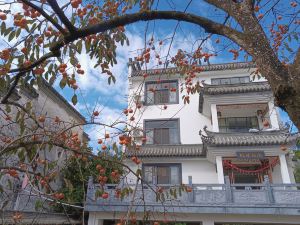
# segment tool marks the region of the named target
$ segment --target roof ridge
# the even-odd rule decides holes
[[[252,62],[239,62],[223,63],[204,65],[197,65],[197,67],[199,67],[203,68],[203,71],[208,71],[227,70],[239,69],[248,68],[255,68],[255,64],[251,61]],[[178,67],[162,68],[156,68],[145,70],[137,69],[134,65],[134,64],[138,64],[140,62],[132,62],[128,64],[133,68],[132,71],[131,75],[132,77],[141,76],[146,73],[149,75],[155,75],[163,73],[178,73],[180,69]]]

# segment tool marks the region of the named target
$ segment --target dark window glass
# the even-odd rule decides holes
[[[143,173],[144,179],[147,183],[152,184],[180,184],[181,182],[181,173],[180,175],[181,169],[181,165],[179,164],[161,164],[163,165],[157,164],[144,164],[143,169]]]
[[[232,84],[249,83],[250,81],[250,77],[248,76],[244,76],[246,77],[237,77],[223,78],[219,78],[211,79],[211,84],[214,85],[221,85]]]
[[[250,128],[259,129],[259,127],[257,117],[229,117],[227,118],[219,118],[218,120],[219,124],[219,128],[220,132],[248,132]]]
[[[178,88],[177,81],[163,81],[159,83],[149,82],[147,82],[145,86],[145,100],[146,104],[150,105],[153,104],[161,104],[178,103]]]
[[[145,132],[147,140],[146,144],[179,144],[179,131],[178,120],[160,120],[156,121],[145,121]]]

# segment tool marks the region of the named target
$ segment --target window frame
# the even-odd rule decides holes
[[[237,77],[232,77],[216,78],[212,78],[211,81],[211,85],[233,85],[244,84],[251,83],[250,77],[248,76],[239,76]],[[237,83],[232,83],[232,80],[230,80],[235,78],[238,78],[239,80],[239,82]],[[221,80],[229,80],[230,83],[228,84],[224,84],[220,83],[223,81]],[[245,79],[246,77],[248,80],[248,82],[241,82],[241,79]],[[213,81],[218,81],[218,84],[213,84]]]
[[[148,96],[148,94],[147,85],[152,84],[158,84],[157,81],[146,81],[144,87],[144,105],[150,106],[153,105],[166,105],[179,104],[179,90],[178,86],[179,84],[178,79],[174,80],[163,80],[159,82],[160,84],[165,83],[171,83],[175,82],[176,84],[176,101],[174,102],[163,103],[157,104],[155,102],[155,96],[152,104],[147,102]]]
[[[152,179],[152,184],[149,185],[180,185],[182,184],[182,164],[180,163],[143,163],[142,166],[142,176],[144,180],[145,174],[145,166],[152,167],[156,167],[156,171],[157,173],[157,167],[168,167],[175,166],[179,168],[179,183],[177,184],[159,184],[157,183],[158,177],[156,173],[155,175],[155,182],[154,184]]]
[[[219,129],[221,133],[222,132],[228,133],[237,132],[245,133],[249,132],[249,129],[259,129],[259,121],[257,117],[255,116],[250,116],[248,117],[224,117],[218,118]],[[242,131],[237,129],[234,131],[228,131],[231,130],[229,126],[228,125],[228,120],[230,120],[231,119],[235,119],[235,122],[238,119],[246,119],[246,124],[252,123],[251,122],[252,119],[256,119],[257,127],[250,127],[246,129],[248,130]],[[223,119],[225,123],[225,126],[221,125],[220,124],[220,119]],[[237,127],[237,126],[234,128],[243,128],[241,127]]]
[[[176,144],[171,144],[173,143],[165,144],[158,144],[154,143],[150,144],[146,142],[144,145],[154,146],[157,145],[155,146],[168,145],[180,145],[181,143],[180,126],[180,119],[178,118],[167,119],[169,118],[165,119],[144,119],[143,122],[143,129],[144,137],[148,137],[146,135],[146,122],[164,121],[177,121],[177,127],[178,133],[177,131],[178,143]],[[170,141],[170,138],[169,139]]]

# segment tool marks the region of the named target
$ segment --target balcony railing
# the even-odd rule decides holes
[[[164,189],[163,194],[158,194],[154,191],[157,187],[150,188],[145,186],[138,185],[136,189],[132,186],[132,193],[121,198],[115,196],[117,185],[106,185],[103,190],[109,194],[109,198],[105,199],[100,197],[96,199],[95,195],[100,186],[90,183],[88,189],[85,210],[90,211],[127,211],[130,207],[137,211],[149,210],[160,211],[169,208],[171,212],[193,213],[238,213],[271,214],[300,215],[300,184],[271,184],[267,181],[262,184],[229,184],[228,182],[224,184],[194,184],[190,185],[190,192],[183,191],[179,191],[180,187],[160,186]],[[176,190],[176,197],[174,197],[174,190]],[[170,187],[173,191],[170,195]]]

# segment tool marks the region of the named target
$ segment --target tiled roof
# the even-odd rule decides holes
[[[133,150],[127,149],[125,153],[127,157],[135,156],[140,157],[187,157],[194,156],[203,157],[205,156],[205,152],[203,150],[203,146],[200,144],[196,145],[150,145],[142,146],[140,150]]]
[[[198,66],[204,71],[214,71],[227,70],[244,69],[255,68],[255,67],[254,63],[250,62],[237,62],[235,63],[226,63],[220,64],[200,65]],[[134,77],[143,76],[146,72],[148,75],[152,75],[171,74],[175,74],[180,72],[180,70],[179,69],[175,67],[171,68],[153,69],[145,70],[141,70],[138,62],[132,61],[128,64],[132,66],[132,72],[131,76]]]
[[[216,85],[214,85],[204,84],[203,93],[207,95],[214,95],[225,94],[240,93],[259,92],[270,91],[271,89],[269,84],[267,83],[269,82],[248,82],[250,83],[236,84]]]
[[[207,135],[205,135],[201,134],[203,142],[204,143],[211,146],[244,146],[267,145],[278,145],[286,143],[289,141],[289,136],[286,130],[263,131],[256,132],[238,133],[239,132],[233,133],[229,133],[213,132],[205,130]]]

